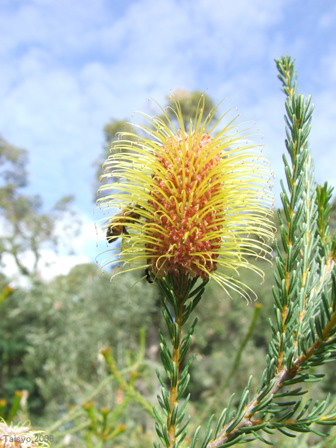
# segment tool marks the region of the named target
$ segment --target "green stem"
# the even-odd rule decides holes
[[[294,360],[292,368],[285,368],[276,375],[274,379],[274,385],[265,395],[263,390],[257,393],[255,397],[245,406],[243,417],[233,430],[229,430],[233,422],[229,422],[215,439],[210,442],[207,446],[207,448],[219,448],[239,435],[244,428],[249,428],[267,423],[271,426],[273,417],[271,413],[271,420],[262,420],[254,416],[258,413],[258,406],[260,403],[260,397],[262,396],[264,401],[268,397],[272,397],[281,391],[287,381],[294,378],[304,367],[304,365],[316,352],[322,344],[326,342],[332,333],[336,325],[336,312],[334,312],[329,323],[323,331],[322,337],[311,346],[307,351],[306,355]],[[282,421],[284,427],[286,422]],[[292,423],[295,421],[293,418]]]
[[[178,274],[172,274],[167,277],[157,281],[163,293],[161,300],[163,313],[168,332],[167,337],[160,332],[161,342],[161,359],[166,376],[164,380],[158,372],[158,378],[161,384],[161,394],[158,398],[161,412],[154,409],[156,420],[156,429],[162,445],[154,444],[155,448],[163,446],[167,448],[179,448],[186,435],[186,428],[189,420],[185,418],[185,406],[189,398],[185,398],[182,406],[180,402],[189,384],[189,371],[190,361],[183,365],[186,355],[191,344],[191,339],[197,319],[190,325],[188,330],[184,331],[186,322],[201,299],[207,280],[203,280],[200,286],[196,286],[197,278],[190,278],[188,274],[182,272]]]
[[[170,407],[170,411],[167,418],[167,427],[169,436],[170,448],[175,448],[176,444],[176,439],[177,427],[176,420],[174,420],[174,415],[178,407],[179,399],[180,374],[181,372],[181,357],[183,322],[183,302],[181,301],[178,308],[178,314],[176,317],[177,330],[176,334],[172,337],[172,346],[174,347],[172,353],[172,357],[173,369],[176,373],[171,376],[170,381],[170,394],[169,399]]]

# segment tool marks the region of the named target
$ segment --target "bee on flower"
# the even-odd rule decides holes
[[[212,278],[226,289],[245,290],[234,274],[242,267],[261,273],[251,260],[256,257],[266,258],[271,249],[266,242],[273,237],[272,211],[273,199],[269,186],[272,174],[267,162],[256,145],[246,142],[246,136],[240,132],[234,120],[222,126],[226,115],[212,125],[216,110],[204,117],[201,100],[195,118],[186,129],[178,101],[174,110],[176,121],[169,120],[168,114],[163,118],[151,118],[149,126],[139,126],[146,136],[138,136],[136,143],[134,136],[123,135],[121,139],[114,143],[114,150],[105,163],[103,179],[111,178],[111,171],[115,182],[105,183],[100,189],[101,198],[97,201],[104,207],[125,210],[131,204],[137,204],[136,219],[132,219],[127,234],[123,231],[120,236],[123,240],[119,259],[127,269],[146,269],[153,279],[174,276],[186,275],[192,278]],[[104,195],[105,190],[115,192]],[[113,258],[106,263],[113,263]]]
[[[106,233],[106,238],[109,243],[115,242],[119,238],[123,235],[129,235],[127,228],[127,226],[133,222],[133,221],[138,219],[140,215],[138,213],[135,208],[129,206],[124,209],[121,213],[111,219],[108,226]]]

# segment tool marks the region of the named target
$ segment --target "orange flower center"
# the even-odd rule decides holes
[[[213,202],[213,198],[220,192],[222,187],[217,172],[217,168],[222,159],[220,154],[212,154],[214,147],[212,138],[209,134],[194,135],[173,136],[169,138],[157,157],[160,170],[153,177],[150,205],[154,210],[154,215],[148,222],[148,236],[154,241],[146,245],[151,261],[153,271],[159,275],[165,275],[183,270],[195,276],[207,277],[207,273],[215,270],[221,242],[218,232],[222,227],[224,208]]]

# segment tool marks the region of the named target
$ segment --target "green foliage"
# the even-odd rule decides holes
[[[50,432],[60,445],[71,427],[72,446],[82,448],[86,446],[85,433],[90,431],[92,440],[96,441],[98,447],[99,433],[104,439],[108,427],[113,434],[118,425],[126,425],[125,432],[133,431],[145,421],[138,408],[143,408],[141,402],[137,408],[129,405],[138,397],[135,392],[138,386],[149,395],[155,392],[152,387],[154,374],[143,360],[145,354],[144,341],[153,344],[152,336],[145,337],[144,328],[149,328],[156,313],[154,296],[156,288],[130,274],[126,274],[117,282],[110,282],[110,274],[104,273],[94,265],[78,265],[67,276],[61,276],[47,283],[36,282],[27,290],[17,289],[14,295],[5,301],[1,309],[0,332],[0,343],[4,350],[0,370],[3,388],[0,397],[12,404],[16,389],[25,389],[29,394],[28,402],[31,421],[45,427],[50,425]],[[100,414],[102,409],[110,409],[106,429],[90,427],[89,416],[85,407],[90,402]],[[109,373],[110,365],[105,362],[100,350],[111,346],[118,369]],[[130,376],[128,383],[133,384],[132,389],[114,380],[119,369],[123,378]],[[62,416],[66,415],[70,415],[62,421],[60,427],[53,424]],[[139,334],[143,334],[141,348],[139,352]],[[8,405],[5,410],[7,419],[9,410]],[[123,435],[121,431],[117,436],[123,440]],[[142,294],[147,287],[147,295]]]
[[[5,197],[5,193],[9,193],[18,188],[24,187],[27,183],[27,173],[26,168],[27,158],[27,154],[25,150],[16,147],[10,144],[0,136],[0,165],[1,169],[0,173],[1,185],[0,192],[1,204]]]
[[[95,188],[96,191],[98,184],[100,178],[103,173],[103,163],[108,157],[110,152],[113,148],[112,143],[120,138],[120,134],[127,134],[128,139],[134,140],[134,135],[136,135],[136,131],[135,127],[131,124],[126,120],[112,120],[104,126],[103,130],[105,139],[105,143],[103,153],[101,157],[96,162],[97,166]],[[93,199],[96,200],[96,197]]]
[[[130,353],[137,350],[137,341],[140,328],[148,325],[150,314],[153,304],[151,291],[144,300],[139,293],[139,285],[129,288],[130,277],[126,275],[121,281],[112,284],[112,291],[108,274],[101,273],[95,265],[80,265],[73,269],[68,276],[57,278],[46,286],[42,286],[23,299],[25,303],[25,310],[38,318],[28,337],[29,345],[25,358],[26,367],[35,377],[42,395],[47,403],[59,408],[76,403],[79,397],[91,390],[91,383],[100,381],[105,374],[104,362],[97,355],[101,349],[107,346],[113,347],[118,364],[124,366]],[[58,376],[53,375],[57,370]]]
[[[213,433],[208,429],[201,447],[214,448],[225,447],[257,439],[266,443],[270,442],[261,432],[272,434],[274,430],[278,430],[289,436],[294,436],[296,432],[315,432],[322,435],[312,424],[331,425],[335,424],[336,409],[328,396],[324,400],[302,399],[310,382],[319,381],[324,375],[314,372],[313,368],[332,360],[335,356],[336,310],[336,281],[333,256],[328,245],[328,226],[326,222],[330,211],[328,204],[331,194],[327,186],[319,190],[316,197],[312,165],[307,143],[310,129],[312,110],[310,99],[296,93],[294,65],[290,58],[285,57],[277,62],[280,78],[284,86],[284,91],[287,96],[286,105],[286,146],[291,162],[284,158],[287,187],[282,183],[283,214],[279,215],[281,237],[283,248],[278,250],[277,269],[275,275],[276,285],[273,291],[275,302],[275,321],[272,325],[273,335],[267,358],[267,366],[262,376],[261,385],[252,399],[249,382],[241,396],[237,409],[232,409],[230,403],[220,416]],[[319,231],[323,231],[323,238],[319,235]]]
[[[20,291],[14,291],[12,295],[1,305],[0,338],[0,399],[5,400],[8,404],[5,411],[7,419],[11,412],[9,409],[17,400],[17,392],[24,390],[28,392],[30,396],[29,408],[32,412],[39,413],[43,407],[43,402],[42,397],[38,394],[34,376],[28,371],[23,362],[27,347],[27,327],[29,324],[34,325],[34,320],[27,319],[17,312],[20,305],[21,297]]]
[[[167,98],[168,100],[167,104],[165,108],[165,113],[158,118],[162,119],[164,121],[168,120],[174,123],[177,121],[177,117],[176,117],[174,112],[176,103],[178,103],[182,113],[185,129],[188,129],[190,121],[194,119],[200,106],[204,109],[203,115],[204,119],[212,112],[215,106],[214,102],[208,95],[203,92],[197,90],[192,92],[187,91],[183,90],[176,90],[171,96]],[[214,114],[209,124],[217,119]]]
[[[141,331],[140,344],[138,354],[129,360],[130,364],[120,371],[112,352],[111,348],[106,348],[101,351],[112,374],[106,377],[87,394],[83,397],[78,397],[78,403],[72,408],[70,412],[64,415],[50,426],[48,432],[53,433],[56,446],[62,446],[65,440],[73,446],[100,447],[110,446],[110,442],[122,439],[131,440],[137,427],[131,424],[129,419],[136,420],[134,411],[134,400],[152,416],[152,408],[148,401],[137,391],[137,381],[144,379],[145,332]],[[100,395],[105,392],[109,388],[109,404],[102,405]],[[64,429],[71,424],[71,429]],[[126,445],[121,441],[120,446]],[[114,393],[114,386],[118,387]]]
[[[162,364],[169,383],[168,388],[165,380],[158,371],[157,375],[161,385],[161,394],[158,398],[161,414],[155,408],[156,430],[163,446],[170,447],[180,447],[187,434],[186,429],[189,420],[185,418],[185,409],[189,399],[188,397],[182,402],[190,379],[189,369],[191,361],[184,361],[191,344],[191,340],[197,320],[193,321],[185,335],[182,331],[184,326],[203,295],[207,281],[202,281],[200,285],[196,286],[197,278],[191,279],[181,273],[178,281],[173,277],[157,281],[163,293],[162,304],[163,315],[168,331],[168,338],[162,332],[160,336],[161,358]],[[162,445],[154,444],[156,448]]]
[[[132,134],[136,134],[135,128],[126,120],[113,120],[106,124],[103,129],[105,137],[106,148],[107,152],[106,156],[107,156],[113,142],[118,139],[120,134],[123,133]]]

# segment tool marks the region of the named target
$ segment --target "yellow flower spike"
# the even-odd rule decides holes
[[[241,266],[261,274],[260,269],[253,265],[252,257],[266,258],[270,251],[266,241],[273,238],[274,230],[271,222],[273,199],[269,186],[269,181],[272,174],[266,161],[256,146],[243,141],[247,137],[238,133],[238,129],[233,120],[216,133],[219,124],[223,122],[224,116],[212,127],[211,132],[206,129],[216,111],[204,118],[201,104],[193,122],[185,129],[180,108],[177,102],[175,112],[179,128],[175,130],[172,121],[149,117],[152,127],[139,126],[146,136],[139,136],[135,144],[133,135],[128,141],[126,136],[113,144],[113,153],[105,163],[105,179],[113,177],[114,181],[101,187],[100,192],[114,191],[98,200],[103,206],[123,210],[118,218],[122,228],[119,234],[123,241],[119,259],[127,270],[132,270],[131,264],[136,262],[135,268],[149,269],[153,277],[160,278],[181,273],[191,277],[212,278],[225,287],[244,292],[243,285],[233,276]],[[116,217],[106,223],[113,232]]]

